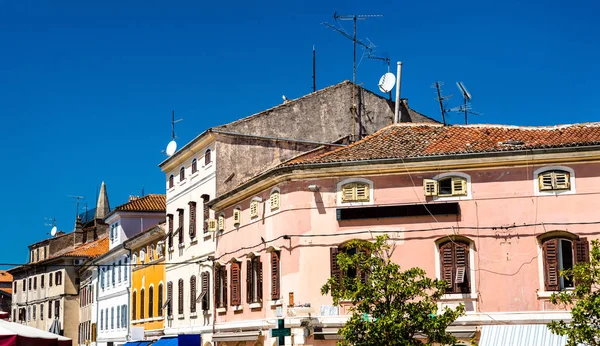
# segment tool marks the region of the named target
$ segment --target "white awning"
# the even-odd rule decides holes
[[[248,332],[234,332],[220,333],[216,333],[212,335],[212,341],[218,342],[239,341],[254,341],[258,340],[260,333],[259,331],[252,331]]]
[[[565,346],[567,341],[567,337],[554,334],[549,330],[545,324],[531,324],[527,325],[483,325],[481,331],[481,336],[478,346],[502,346],[506,345],[517,346]]]

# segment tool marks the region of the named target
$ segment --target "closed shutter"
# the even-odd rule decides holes
[[[91,326],[91,342],[96,342],[97,334],[96,323],[92,323]]]
[[[196,234],[196,202],[189,202],[189,210],[190,208],[189,215],[190,213],[189,220],[189,234],[191,238],[195,238]]]
[[[558,247],[559,239],[552,239],[546,240],[543,244],[544,272],[545,286],[545,291],[556,291],[560,290],[560,275],[559,270],[558,251]]]
[[[143,288],[140,292],[140,319],[144,319],[145,317],[145,291]]]
[[[570,174],[567,172],[561,171],[557,171],[553,173],[554,177],[554,188],[560,190],[566,190],[570,189]]]
[[[247,269],[246,274],[247,272],[246,280],[246,284],[247,302],[248,304],[252,303],[253,292],[252,267],[252,262],[251,260],[247,260]]]
[[[135,320],[137,319],[137,293],[138,292],[134,291],[132,299],[132,319]]]
[[[574,246],[573,244],[575,255],[575,263],[589,263],[590,259],[589,258],[589,243],[587,239],[588,238],[583,237],[578,239],[573,242]]]
[[[190,312],[195,314],[196,310],[197,301],[196,288],[196,276],[192,276],[190,279]]]
[[[253,218],[258,217],[258,201],[252,201],[250,204],[250,217]]]
[[[369,185],[364,183],[357,183],[356,186],[356,201],[363,202],[367,202],[370,200]]]
[[[218,230],[223,232],[224,228],[225,219],[223,215],[220,215],[218,218]]]
[[[342,197],[341,195],[342,202],[351,202],[356,200],[355,194],[356,188],[356,184],[354,183],[350,183],[343,185],[341,191]]]
[[[208,225],[207,221],[209,218],[209,208],[208,204],[210,197],[207,195],[202,195],[203,205],[203,233],[207,233],[208,231]]]
[[[210,309],[209,304],[210,301],[209,296],[209,273],[204,271],[201,275],[201,287],[203,299],[202,300],[202,311],[206,311]]]
[[[184,312],[184,283],[183,279],[179,279],[178,284],[178,314],[182,315]]]
[[[236,306],[241,305],[240,284],[240,263],[234,261],[231,266],[231,302],[232,306]]]
[[[279,208],[279,194],[281,194],[277,191],[275,191],[271,193],[270,198],[270,209],[271,211],[275,210]]]
[[[452,194],[453,196],[458,195],[467,195],[467,188],[466,179],[461,177],[453,177],[452,180]]]
[[[424,179],[423,182],[424,192],[424,196],[437,196],[438,192],[438,184],[436,180],[428,179]]]
[[[223,307],[222,300],[221,290],[222,274],[221,275],[222,268],[220,267],[215,267],[214,274],[214,279],[215,277],[214,284],[214,300],[217,308],[219,308]]]
[[[538,182],[540,191],[547,190],[552,190],[553,188],[553,179],[552,172],[546,172],[538,175]]]
[[[273,251],[271,254],[271,299],[276,300],[280,299],[280,257],[279,252]]]
[[[336,247],[332,247],[334,248],[330,248],[330,261],[331,277],[335,277],[337,282],[341,284],[342,274],[341,270],[339,266],[337,257],[339,253],[339,249]]]
[[[173,308],[173,286],[172,282],[168,282],[167,285],[167,299],[168,303],[167,310],[167,316],[172,316],[173,311],[172,306]]]
[[[263,273],[262,262],[258,261],[257,260],[258,269],[257,278],[258,276],[257,289],[257,294],[258,302],[262,302],[263,294]]]
[[[223,281],[222,279],[223,287],[223,298],[222,296],[223,303],[223,307],[225,307],[226,308],[228,304],[228,291],[227,280],[228,276],[227,271],[224,267],[222,273]]]
[[[235,209],[233,214],[234,222],[234,226],[238,226],[241,222],[241,210],[237,209]]]
[[[183,244],[184,242],[184,210],[182,209],[178,209],[178,216],[179,222],[178,226],[179,238],[179,244]]]
[[[172,214],[168,214],[167,216],[168,220],[168,247],[171,248],[173,247],[173,234],[174,228],[173,221],[174,223],[174,218]]]
[[[453,245],[451,241],[440,246],[440,257],[441,279],[447,282],[447,286],[446,293],[455,293],[454,286],[453,274],[455,266],[455,259]]]

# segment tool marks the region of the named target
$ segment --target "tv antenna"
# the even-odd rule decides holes
[[[176,152],[177,148],[177,144],[175,140],[176,137],[175,132],[175,123],[182,121],[184,119],[180,119],[176,120],[175,121],[174,110],[172,110],[172,119],[171,123],[172,131],[172,139],[168,144],[164,152],[170,157],[171,156]]]
[[[364,20],[368,18],[373,18],[384,17],[380,14],[364,15],[340,15],[336,12],[334,12],[334,18],[336,21],[341,20],[353,20],[353,35],[348,34],[345,30],[336,27],[325,22],[321,23],[324,25],[338,32],[347,38],[353,41],[353,78],[352,82],[356,85],[356,71],[357,67],[356,58],[356,52],[357,44],[363,47],[368,51],[372,51],[373,47],[372,43],[367,44],[357,39],[357,20]]]
[[[44,220],[49,221],[51,221],[51,223],[46,222],[46,223],[43,224],[48,227],[52,227],[50,232],[49,234],[53,237],[55,236],[57,232],[56,219],[54,218],[47,218]]]
[[[454,95],[442,96],[441,90],[441,86],[445,84],[442,82],[436,81],[431,87],[436,89],[437,93],[437,98],[436,98],[439,102],[443,125],[447,125],[445,116],[447,111],[444,105],[444,101],[452,97]]]
[[[463,97],[463,105],[458,106],[449,110],[452,112],[463,112],[465,119],[465,124],[468,124],[468,114],[481,115],[480,113],[472,111],[471,102],[472,97],[462,82],[458,82],[456,83]]]
[[[66,196],[68,197],[76,200],[76,212],[75,216],[76,220],[79,214],[79,206],[80,200],[84,200],[85,198],[84,196],[68,195]]]

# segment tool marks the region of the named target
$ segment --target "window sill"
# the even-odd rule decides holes
[[[232,306],[232,311],[243,311],[243,306],[241,305],[234,305],[236,306]]]
[[[262,303],[258,302],[257,303],[253,303],[249,304],[249,308],[252,309],[262,308]]]
[[[217,308],[216,311],[218,313],[224,313],[228,310],[225,308]]]
[[[190,246],[195,245],[198,243],[198,239],[196,238],[195,238],[191,240],[190,245]]]
[[[199,171],[197,170],[191,174],[190,178],[192,179],[196,178],[199,174]]]
[[[212,235],[211,232],[206,232],[208,233],[204,233],[203,238],[204,242],[205,241],[210,239]]]
[[[190,314],[190,318],[197,318],[197,312],[191,312]]]
[[[179,181],[178,185],[180,186],[184,185],[187,181],[184,177],[184,180]]]
[[[208,164],[203,166],[203,167],[205,170],[208,169],[212,167],[212,161]]]
[[[459,293],[457,294],[447,294],[443,295],[440,299],[440,301],[447,301],[466,300],[477,300],[478,298],[478,294],[476,293]]]
[[[181,320],[185,318],[184,314],[178,314],[178,319]]]
[[[171,315],[172,316],[168,316],[167,319],[169,320],[173,320],[173,316]]]
[[[173,252],[174,250],[174,248],[173,247],[169,247],[168,250],[169,252]]]
[[[185,247],[185,243],[181,243],[179,244],[178,245],[179,250],[180,249]]]
[[[552,294],[557,293],[557,294],[563,292],[571,292],[575,289],[571,288],[566,288],[568,289],[563,289],[559,291],[537,291],[537,297],[540,298],[550,298]]]
[[[269,306],[273,307],[276,306],[282,306],[283,304],[283,300],[279,299],[277,300],[272,300],[269,302]]]

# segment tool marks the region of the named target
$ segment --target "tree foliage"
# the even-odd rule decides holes
[[[411,268],[403,272],[398,264],[392,262],[391,258],[394,248],[385,236],[378,236],[375,242],[360,240],[353,240],[347,244],[347,251],[339,254],[337,259],[343,273],[341,281],[333,275],[321,289],[322,294],[331,293],[335,306],[342,302],[350,302],[352,315],[340,332],[343,338],[337,345],[368,346],[419,345],[436,343],[444,345],[453,345],[457,340],[446,330],[448,325],[464,314],[464,308],[462,304],[454,310],[446,307],[439,312],[437,302],[442,296],[447,286],[446,282],[427,277],[425,271],[419,268]]]
[[[561,271],[561,275],[574,278],[576,285],[573,291],[564,291],[552,294],[550,300],[553,304],[557,304],[566,307],[571,307],[571,321],[567,322],[563,321],[554,321],[548,324],[548,328],[556,334],[568,336],[567,346],[576,346],[580,344],[594,346],[600,346],[600,244],[596,239],[591,242],[590,260],[589,263],[580,263],[574,266],[572,270]]]

